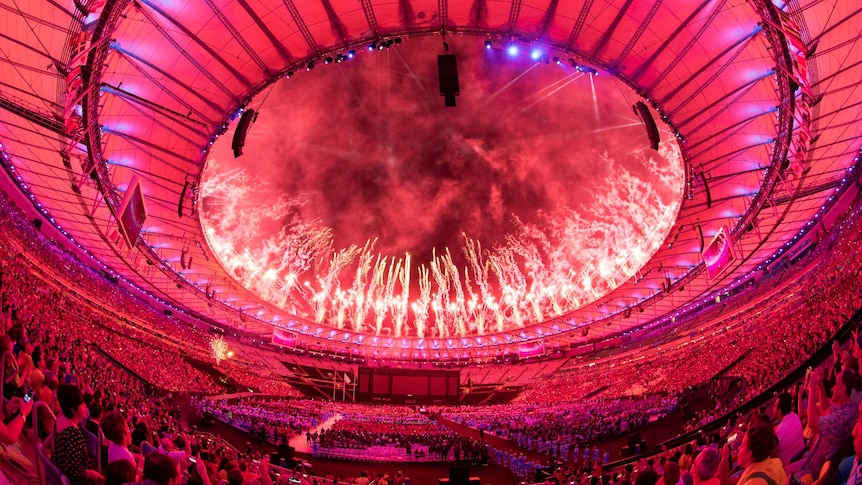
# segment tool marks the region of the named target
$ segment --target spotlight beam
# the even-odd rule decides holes
[[[528,68],[523,72],[514,78],[501,88],[497,91],[493,93],[487,98],[486,102],[490,102],[503,92],[514,84],[520,79],[533,69],[539,65],[537,62]]]
[[[547,93],[536,99],[522,108],[521,112],[527,111],[530,108],[540,102],[552,96],[559,91],[579,78],[584,73],[578,73],[576,74],[571,74],[559,81],[544,88],[530,96],[533,97],[539,95],[541,92],[549,89],[556,84],[558,84],[563,81],[567,81],[566,82]]]

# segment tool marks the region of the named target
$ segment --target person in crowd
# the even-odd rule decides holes
[[[210,471],[208,468],[208,462],[202,458],[200,453],[191,459],[192,465],[188,469],[189,477],[185,484],[186,485],[210,485]]]
[[[855,385],[856,377],[852,371],[844,370],[839,373],[833,386],[831,399],[827,395],[824,384],[825,374],[823,368],[817,368],[810,375],[808,386],[809,390],[808,411],[808,426],[817,435],[807,457],[788,466],[790,472],[798,475],[804,483],[811,483],[818,478],[824,463],[841,448],[848,438],[857,419],[857,410],[850,398],[851,391]]]
[[[684,485],[681,479],[681,474],[679,466],[677,462],[670,461],[665,464],[664,469],[664,473],[661,478],[660,482],[664,485]]]
[[[656,485],[659,480],[659,476],[657,472],[651,468],[648,468],[641,471],[636,475],[635,480],[635,485]]]
[[[694,485],[720,485],[720,481],[716,476],[721,458],[720,452],[712,447],[708,447],[701,451],[693,462],[690,471]]]
[[[771,458],[778,444],[778,439],[772,426],[756,419],[747,429],[742,441],[737,458],[738,464],[744,469],[742,474],[736,482],[726,476],[729,468],[728,464],[730,452],[729,446],[722,447],[722,459],[719,467],[723,476],[722,483],[726,485],[782,485],[786,483],[787,476],[779,458]]]
[[[98,435],[98,431],[103,412],[102,404],[97,400],[93,400],[87,405],[88,409],[88,415],[84,422],[84,426],[86,430],[95,435]]]
[[[13,397],[4,408],[4,419],[0,421],[0,444],[7,445],[12,445],[18,441],[24,428],[33,406],[33,402],[19,397]]]
[[[369,473],[366,471],[362,471],[359,476],[354,482],[355,485],[369,485],[370,480],[369,477]]]
[[[778,446],[775,451],[776,457],[782,461],[783,466],[787,467],[791,462],[795,458],[805,449],[805,445],[803,437],[803,427],[799,416],[793,412],[793,397],[788,392],[781,392],[776,398],[773,411],[773,420],[775,423],[775,429],[779,442]]]
[[[57,419],[53,453],[51,460],[69,480],[72,485],[82,485],[88,482],[100,482],[103,477],[95,470],[88,468],[90,461],[90,456],[83,431],[79,427],[79,423],[87,416],[87,408],[83,399],[83,393],[77,385],[71,384],[63,384],[58,387],[57,394],[57,399],[61,412]]]
[[[177,461],[166,455],[155,452],[148,454],[144,461],[143,476],[142,481],[136,485],[179,485],[179,467]]]
[[[140,478],[139,471],[143,461],[143,457],[132,453],[128,448],[131,443],[131,433],[124,415],[118,411],[110,411],[101,421],[102,432],[106,440],[108,440],[106,478],[108,485],[133,481]]]
[[[853,454],[842,461],[838,469],[838,478],[833,480],[834,483],[840,483],[843,485],[862,485],[862,419],[857,419],[852,432]],[[859,416],[862,417],[862,405],[859,406]],[[818,485],[822,483],[826,483],[826,480],[818,480]]]
[[[146,441],[149,442],[149,434],[146,422],[142,421],[138,421],[138,422],[134,424],[134,428],[132,432],[131,443],[134,447],[139,448],[141,447],[142,442]]]
[[[0,354],[5,360],[1,363],[3,371],[3,397],[7,399],[11,398],[17,391],[20,386],[19,373],[19,369],[17,361],[13,352],[13,342],[9,335],[0,335]]]
[[[243,476],[245,483],[251,483],[255,481],[259,478],[257,474],[249,469],[247,462],[244,460],[239,463],[239,468]]]
[[[679,457],[679,466],[682,473],[689,471],[693,461],[693,447],[691,443],[687,443],[684,447],[683,451]]]
[[[163,437],[158,451],[172,457],[175,460],[179,463],[184,463],[191,455],[190,441],[185,433],[177,432],[173,440],[167,436]]]

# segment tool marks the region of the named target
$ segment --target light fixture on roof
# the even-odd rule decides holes
[[[315,66],[315,65],[314,61],[309,61],[307,65],[307,71],[308,71],[312,70]]]
[[[489,39],[488,39],[484,41],[484,45],[486,50],[490,50],[492,47],[492,41]]]

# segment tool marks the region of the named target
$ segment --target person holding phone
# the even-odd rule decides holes
[[[25,399],[29,396],[26,393],[23,398],[19,397],[13,397],[5,407],[4,412],[5,417],[0,424],[0,444],[9,445],[16,443],[19,439],[24,426],[33,406],[31,394],[29,399]]]

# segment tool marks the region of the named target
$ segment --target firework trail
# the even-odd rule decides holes
[[[316,220],[303,220],[302,209],[310,202],[302,197],[277,196],[275,202],[262,208],[247,202],[254,194],[267,193],[267,186],[240,169],[219,172],[201,181],[202,219],[208,244],[231,276],[264,299],[319,323],[360,332],[371,330],[377,336],[389,331],[395,336],[442,337],[478,335],[518,328],[569,312],[618,287],[647,262],[663,241],[661,234],[673,225],[679,201],[663,202],[649,180],[670,184],[680,179],[683,168],[680,151],[673,143],[662,143],[658,153],[638,150],[632,155],[639,160],[646,174],[638,175],[617,165],[607,154],[598,154],[602,164],[610,168],[608,178],[595,182],[603,200],[583,207],[559,207],[539,214],[537,220],[527,223],[510,214],[515,229],[487,249],[462,231],[465,266],[457,267],[448,248],[433,251],[432,260],[415,266],[409,253],[401,259],[376,253],[377,239],[371,239],[363,246],[334,247],[332,230]],[[263,239],[256,233],[261,226],[281,228],[273,235]],[[208,167],[218,169],[218,161],[211,159]],[[413,280],[419,289],[410,293]],[[673,162],[659,163],[660,158]]]

